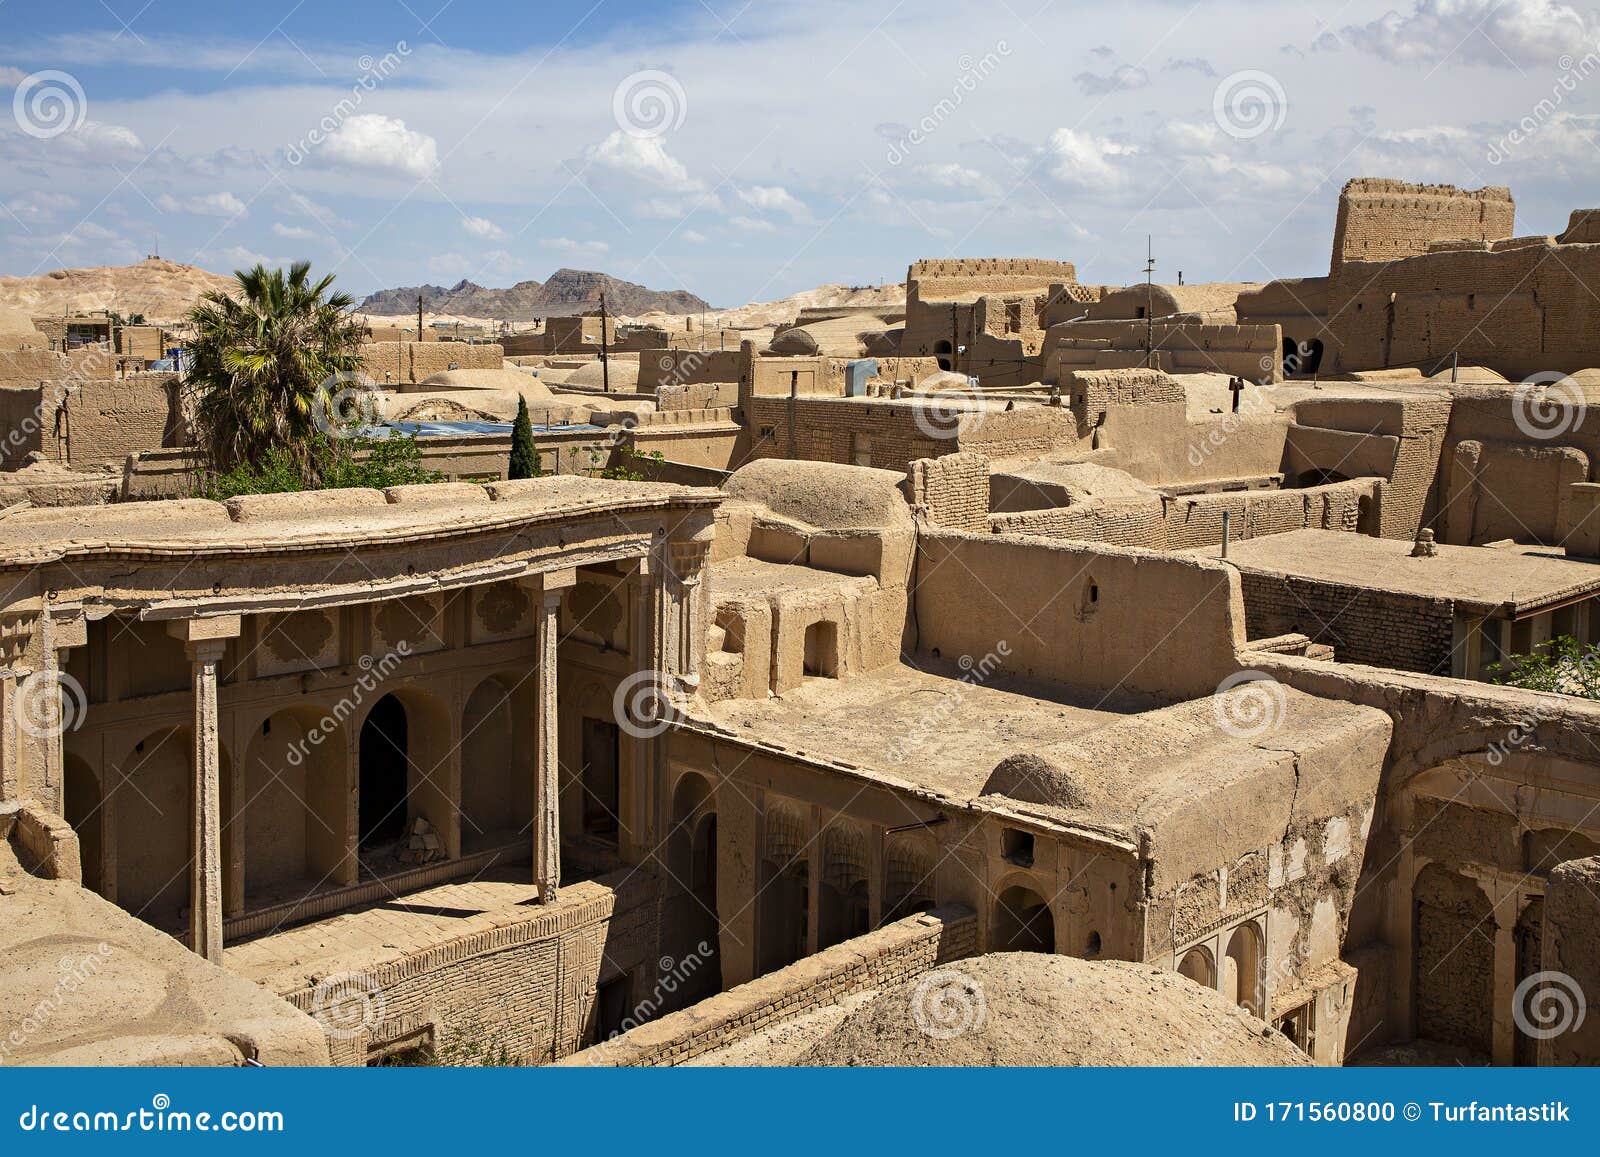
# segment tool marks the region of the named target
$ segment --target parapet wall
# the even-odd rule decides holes
[[[1073,371],[1108,371],[1147,366],[1169,373],[1227,373],[1258,382],[1282,381],[1282,331],[1278,325],[1234,325],[1166,322],[1148,326],[1144,321],[1111,320],[1062,323],[1048,332],[1044,348],[1044,381],[1057,383]]]
[[[980,533],[989,530],[989,467],[987,457],[971,453],[958,453],[939,458],[919,459],[910,464],[908,483],[911,503],[922,510],[925,518],[934,525]]]
[[[504,350],[500,344],[474,344],[462,342],[405,342],[369,342],[362,346],[362,372],[381,385],[384,381],[419,382],[435,374],[453,369],[501,369],[504,364]]]
[[[899,920],[880,929],[832,947],[705,1000],[692,1007],[638,1027],[566,1059],[562,1065],[600,1067],[641,1067],[674,1066],[747,1038],[767,1028],[839,1002],[851,995],[898,984],[939,964],[973,955],[977,950],[977,915],[964,905],[951,905]]]
[[[1331,266],[1336,271],[1347,262],[1377,262],[1398,260],[1427,252],[1431,243],[1447,241],[1491,242],[1513,236],[1514,204],[1509,188],[1492,186],[1470,191],[1450,185],[1426,185],[1379,178],[1360,178],[1348,181],[1340,195]]]
[[[1005,674],[1045,679],[1076,690],[1097,693],[1123,691],[1183,700],[1211,694],[1221,679],[1236,669],[1235,651],[1244,640],[1244,610],[1237,573],[1227,564],[1130,548],[1050,541],[1045,539],[925,529],[918,536],[915,600],[918,650],[953,657],[990,655],[1001,640],[1008,644]]]
[[[915,261],[909,268],[906,282],[908,299],[937,300],[953,297],[1047,289],[1051,283],[1077,283],[1076,270],[1071,262],[1040,259],[969,258]]]

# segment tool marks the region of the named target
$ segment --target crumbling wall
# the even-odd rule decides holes
[[[1513,236],[1514,204],[1509,188],[1491,186],[1469,191],[1450,185],[1417,184],[1382,178],[1358,178],[1348,181],[1341,192],[1334,234],[1332,267],[1335,271],[1347,262],[1388,262],[1426,253],[1432,243],[1444,241],[1493,241]]]
[[[1541,967],[1564,975],[1570,982],[1564,994],[1553,991],[1544,995],[1544,1000],[1563,994],[1568,1001],[1583,1001],[1585,994],[1600,993],[1600,887],[1600,860],[1594,857],[1563,862],[1550,871],[1544,901]],[[1554,1010],[1564,1020],[1548,1025],[1551,1030],[1564,1023],[1565,1031],[1554,1032],[1538,1041],[1537,1056],[1540,1065],[1593,1065],[1600,1062],[1600,1018],[1591,1007],[1578,1023],[1574,1010],[1584,1010],[1583,1002]],[[1530,1002],[1540,1000],[1540,992],[1530,994]]]
[[[565,1060],[567,1065],[609,1067],[675,1066],[812,1011],[837,1005],[849,996],[898,984],[945,962],[971,956],[977,949],[977,915],[964,905],[951,905],[905,918],[822,951],[703,1001],[690,1008],[638,1027]]]
[[[638,390],[645,393],[691,384],[712,383],[736,383],[740,381],[742,359],[740,350],[657,349],[642,350],[639,355]]]
[[[1338,661],[1376,665],[1425,674],[1449,675],[1455,610],[1449,601],[1246,570],[1241,576],[1249,638],[1267,638],[1290,633],[1305,634],[1315,643],[1331,645]]]
[[[1474,881],[1437,864],[1430,864],[1418,874],[1413,891],[1415,910],[1415,1035],[1426,1040],[1464,1047],[1487,1058],[1492,1049],[1495,921],[1490,900]]]
[[[987,457],[971,453],[957,453],[940,458],[918,459],[910,464],[909,487],[911,504],[921,508],[930,523],[961,530],[983,532],[989,529],[989,473]]]

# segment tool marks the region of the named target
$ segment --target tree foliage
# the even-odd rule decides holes
[[[542,472],[539,465],[539,459],[533,436],[531,418],[525,397],[519,397],[518,408],[513,426],[507,478],[512,480],[539,477]]]
[[[206,293],[188,316],[196,337],[189,344],[189,374],[186,385],[198,441],[220,479],[238,472],[289,471],[301,477],[301,489],[330,485],[330,473],[349,458],[349,448],[338,454],[337,440],[327,437],[327,417],[337,407],[334,398],[360,368],[364,326],[348,312],[354,301],[347,293],[331,292],[332,274],[312,281],[309,263],[300,261],[286,271],[259,266],[234,272],[240,291],[239,299],[217,291]]]
[[[1563,635],[1535,645],[1530,654],[1511,656],[1502,663],[1492,664],[1485,668],[1492,682],[1524,689],[1553,692],[1600,700],[1600,647]]]

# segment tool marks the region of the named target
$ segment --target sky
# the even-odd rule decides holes
[[[901,280],[910,261],[931,257],[1035,257],[1075,261],[1081,281],[1114,285],[1142,280],[1148,237],[1159,280],[1255,281],[1326,273],[1338,188],[1355,175],[1513,188],[1519,233],[1559,233],[1571,209],[1600,203],[1600,12],[1549,0],[1411,0],[1399,4],[1300,0],[1121,0],[1117,4],[1038,0],[581,1],[331,0],[0,0],[0,185],[0,273],[17,275],[160,256],[217,270],[306,258],[352,293],[425,282],[503,286],[568,267],[596,269],[659,289],[686,288],[723,307],[780,297],[827,282],[868,285]]]

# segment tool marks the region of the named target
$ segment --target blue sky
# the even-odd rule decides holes
[[[191,0],[0,0],[0,98],[0,274],[136,260],[151,251],[218,270],[306,256],[354,292],[424,281],[506,285],[569,265],[701,294],[720,306],[778,297],[822,283],[899,281],[909,261],[928,256],[1036,256],[1074,260],[1085,282],[1138,280],[1148,232],[1164,279],[1253,281],[1325,271],[1338,186],[1358,174],[1514,188],[1521,232],[1558,232],[1569,209],[1596,203],[1600,17],[1554,0],[1407,0],[1372,3],[997,0],[990,4],[882,0],[494,3],[434,0],[195,2]]]

